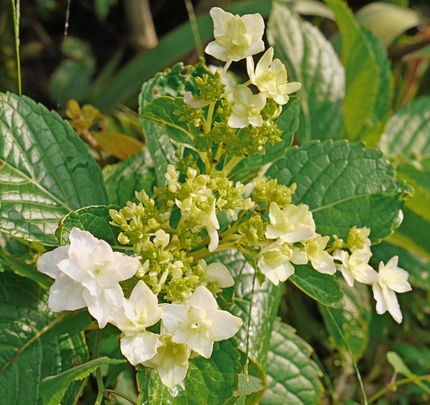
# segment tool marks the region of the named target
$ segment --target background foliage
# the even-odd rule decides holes
[[[79,403],[94,404],[97,389],[89,383],[92,371],[101,368],[107,389],[117,389],[139,403],[185,403],[337,404],[374,403],[381,404],[427,404],[430,400],[429,300],[430,240],[430,35],[427,3],[388,0],[365,7],[351,0],[352,12],[342,0],[282,2],[256,1],[232,2],[227,9],[239,14],[260,12],[267,20],[267,40],[288,69],[290,78],[303,84],[298,98],[292,98],[278,121],[285,133],[282,147],[243,161],[234,172],[235,179],[249,179],[263,164],[274,162],[266,173],[284,184],[298,183],[293,203],[305,202],[311,207],[319,232],[345,237],[351,226],[370,226],[374,266],[398,254],[401,267],[408,270],[414,291],[400,298],[405,323],[397,326],[388,315],[377,316],[367,287],[350,289],[341,281],[300,266],[285,286],[276,287],[269,283],[259,284],[249,263],[237,252],[217,253],[212,259],[225,263],[237,280],[233,313],[246,320],[236,339],[218,344],[211,360],[194,359],[187,380],[174,396],[163,387],[155,373],[141,369],[137,373],[122,359],[114,326],[104,329],[99,359],[93,361],[95,334],[94,325],[85,311],[53,315],[46,306],[50,280],[34,270],[37,257],[49,247],[67,243],[71,227],[78,226],[115,245],[117,236],[109,223],[109,205],[120,206],[132,198],[136,189],[150,190],[164,181],[165,166],[170,162],[176,148],[167,135],[176,141],[182,139],[165,124],[155,123],[148,108],[139,118],[136,107],[144,108],[153,98],[155,88],[170,95],[182,95],[190,77],[182,74],[182,64],[157,74],[181,59],[190,64],[198,61],[193,32],[182,2],[149,3],[160,40],[156,48],[137,51],[125,41],[138,35],[126,13],[127,3],[97,0],[92,3],[71,2],[69,34],[64,38],[64,12],[67,2],[39,0],[35,9],[21,2],[21,49],[24,97],[17,96],[17,64],[14,52],[13,17],[9,3],[2,3],[0,101],[0,396],[8,404],[74,404],[76,393],[84,393]],[[205,1],[192,2],[201,13],[196,22],[202,42],[209,40],[213,30]],[[234,377],[246,364],[251,381]],[[232,297],[225,296],[220,305],[229,306]],[[239,64],[235,73],[240,77],[245,71]],[[66,104],[71,97],[82,105]],[[157,108],[168,108],[162,99]],[[85,6],[87,17],[80,17]],[[53,112],[37,102],[59,111]]]

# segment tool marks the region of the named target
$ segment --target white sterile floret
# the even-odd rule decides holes
[[[264,21],[260,14],[256,14],[240,16],[229,13],[217,7],[213,7],[210,12],[214,25],[214,36],[215,40],[209,43],[205,50],[206,53],[213,56],[217,59],[225,62],[234,61],[238,61],[247,57],[258,53],[264,51],[264,43],[262,39],[264,28]]]
[[[49,303],[50,309],[55,312],[79,309],[87,306],[90,313],[98,322],[101,329],[105,326],[109,315],[119,309],[123,305],[124,294],[118,282],[131,278],[136,272],[140,264],[139,260],[113,251],[109,244],[96,238],[88,232],[73,228],[70,234],[70,246],[58,248],[41,256],[38,261],[37,267],[39,271],[56,279],[50,290]]]
[[[142,363],[151,358],[155,355],[159,341],[159,335],[146,331],[146,328],[153,325],[161,319],[162,310],[158,305],[158,298],[141,279],[133,289],[129,299],[124,299],[123,307],[109,317],[109,321],[120,329],[125,335],[120,340],[120,346],[122,352],[132,365],[136,365]]]
[[[310,240],[305,244],[304,249],[314,269],[321,273],[326,274],[334,274],[336,271],[334,260],[332,256],[324,250],[330,238],[329,236],[317,236],[319,237]]]
[[[368,263],[371,256],[371,252],[354,252],[350,254],[343,250],[336,250],[332,255],[335,260],[339,260],[341,263],[335,265],[341,272],[345,280],[350,287],[353,287],[355,280],[361,283],[368,284],[372,284],[378,280],[378,274]]]
[[[277,239],[285,243],[295,243],[313,238],[318,235],[315,232],[315,224],[311,213],[308,206],[304,204],[297,206],[291,204],[287,206],[282,210],[279,207],[274,201],[270,205],[269,219],[270,223],[266,229],[265,236],[269,239]]]
[[[250,125],[256,127],[260,127],[263,123],[263,119],[260,113],[265,106],[267,97],[267,93],[253,94],[251,90],[247,87],[239,84],[234,91],[234,103],[232,109],[232,114],[229,119],[228,125],[233,128],[244,128]]]
[[[172,340],[174,343],[187,344],[188,348],[207,358],[211,356],[214,342],[231,338],[236,334],[242,324],[242,320],[226,311],[219,310],[215,299],[210,291],[205,286],[199,286],[192,295],[188,303],[180,305],[176,304],[168,304],[163,307],[163,312],[162,319],[164,327],[168,333],[172,334]]]
[[[220,288],[226,288],[230,287],[234,285],[234,280],[230,274],[226,266],[221,263],[212,263],[208,265],[205,260],[201,259],[198,263],[202,268],[206,274],[207,282],[216,284]]]
[[[186,344],[180,344],[172,342],[172,335],[168,334],[164,334],[160,336],[160,343],[157,349],[157,353],[149,360],[146,361],[142,364],[147,367],[157,368],[160,378],[164,385],[171,389],[176,385],[181,383],[187,374],[188,366],[188,359],[190,355],[190,350]]]
[[[301,88],[301,84],[297,82],[288,83],[287,78],[287,73],[284,65],[278,58],[272,61],[274,52],[273,48],[269,48],[261,58],[254,69],[254,61],[251,56],[247,57],[247,69],[250,80],[261,92],[267,92],[269,98],[274,99],[278,104],[283,105],[287,103],[289,99],[288,95],[299,90]]]
[[[406,271],[398,267],[398,256],[395,256],[389,260],[386,265],[381,261],[379,265],[379,278],[372,286],[374,297],[377,303],[376,307],[376,311],[378,314],[382,314],[388,311],[397,323],[402,323],[402,315],[398,301],[395,293],[402,293],[412,290],[411,286],[407,280],[409,275]]]
[[[305,253],[299,249],[292,247],[290,247],[286,244],[281,244],[278,242],[274,242],[261,250],[257,263],[260,270],[273,284],[277,285],[281,282],[286,281],[295,271],[294,266],[290,263],[299,264],[307,264],[307,257]]]

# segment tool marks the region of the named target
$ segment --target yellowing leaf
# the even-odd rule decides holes
[[[103,132],[94,132],[93,135],[101,149],[102,149],[110,153],[116,157],[122,160],[126,159],[128,157],[133,156],[139,153],[143,147],[145,145],[136,139],[126,135],[120,133],[114,132],[107,131]]]

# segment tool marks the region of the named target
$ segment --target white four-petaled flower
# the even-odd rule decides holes
[[[49,303],[50,309],[55,312],[80,309],[86,306],[91,315],[97,320],[100,328],[104,327],[108,321],[109,315],[115,312],[123,305],[124,295],[119,282],[133,277],[140,265],[139,260],[113,251],[109,244],[96,238],[88,232],[73,228],[70,234],[70,246],[60,247],[44,254],[38,260],[37,267],[39,271],[55,279],[55,281],[50,290]]]
[[[231,128],[244,128],[250,125],[256,127],[260,127],[263,123],[263,119],[260,113],[265,106],[267,97],[267,93],[263,93],[253,94],[251,90],[247,87],[239,84],[234,91],[234,103],[232,109],[232,114],[229,119],[228,124]]]
[[[213,7],[210,12],[214,25],[214,36],[215,40],[209,43],[205,50],[206,53],[213,56],[217,59],[225,62],[238,61],[252,55],[254,55],[264,50],[264,43],[262,39],[264,28],[264,21],[260,14],[256,14],[240,16],[229,13],[217,7]]]
[[[247,69],[250,80],[261,92],[266,92],[269,98],[274,99],[278,104],[283,105],[287,103],[289,99],[288,95],[299,90],[301,88],[301,84],[297,82],[288,83],[287,78],[287,73],[284,65],[278,58],[272,61],[274,52],[273,48],[269,48],[261,58],[254,69],[254,61],[251,56],[247,57]]]
[[[163,307],[162,321],[165,329],[168,333],[172,335],[172,342],[182,344],[187,344],[189,349],[194,351],[206,358],[211,357],[214,342],[231,338],[236,334],[242,324],[242,320],[226,311],[219,310],[217,303],[211,292],[205,286],[199,286],[194,292],[187,304],[168,304]]]
[[[411,286],[407,280],[408,278],[408,273],[404,270],[398,267],[398,256],[395,256],[389,260],[386,265],[381,261],[379,265],[379,277],[377,281],[372,284],[372,286],[374,297],[377,303],[376,310],[378,314],[382,314],[388,311],[397,323],[402,323],[402,315],[398,301],[395,293],[403,293],[411,290]]]

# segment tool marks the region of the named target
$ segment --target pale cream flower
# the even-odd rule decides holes
[[[335,264],[332,256],[324,250],[330,238],[329,236],[319,236],[313,239],[312,239],[305,243],[304,249],[314,269],[321,273],[326,274],[334,274],[336,270]]]
[[[153,325],[161,319],[162,310],[158,305],[158,298],[141,279],[133,289],[129,299],[124,299],[123,307],[109,317],[109,322],[118,327],[125,335],[120,340],[120,347],[123,354],[132,365],[140,364],[150,359],[155,355],[159,344],[159,335],[147,331],[146,328]]]
[[[234,91],[234,103],[232,109],[232,114],[229,119],[228,125],[233,128],[244,128],[250,125],[256,127],[260,127],[263,123],[263,119],[260,113],[265,106],[267,97],[267,93],[253,94],[251,90],[247,87],[239,84]]]
[[[52,277],[55,281],[50,290],[49,306],[52,311],[57,312],[64,310],[73,310],[82,308],[86,306],[91,315],[98,321],[100,329],[106,325],[109,315],[119,309],[123,303],[124,295],[119,282],[133,277],[140,265],[139,260],[113,251],[109,244],[96,238],[88,232],[73,228],[70,234],[70,246],[58,248],[41,256],[38,261],[37,266],[39,271]]]
[[[288,205],[282,210],[279,207],[274,201],[270,205],[269,219],[270,223],[266,229],[265,236],[269,239],[277,239],[285,243],[295,243],[308,240],[316,236],[315,229],[315,223],[307,205],[303,204],[296,206],[292,204]]]
[[[398,267],[398,256],[395,256],[389,260],[386,265],[381,261],[379,265],[379,277],[377,281],[372,284],[373,293],[376,301],[376,310],[378,314],[382,314],[388,311],[397,323],[402,323],[402,315],[398,301],[395,293],[402,293],[412,290],[411,286],[407,280],[409,275],[406,271]]]
[[[172,340],[174,343],[187,344],[189,349],[195,351],[207,359],[211,356],[214,342],[228,339],[234,336],[237,332],[242,324],[242,320],[226,311],[219,310],[217,303],[211,292],[205,286],[199,286],[194,292],[187,304],[168,304],[163,307],[162,321],[164,327],[168,333],[172,334]]]
[[[289,99],[288,95],[299,90],[301,88],[301,84],[297,82],[288,83],[287,78],[287,73],[284,65],[278,58],[272,61],[274,52],[273,48],[269,48],[261,58],[254,69],[254,61],[252,56],[247,57],[247,69],[250,80],[261,92],[266,92],[269,98],[274,99],[278,104],[283,105],[287,103]]]
[[[204,271],[206,275],[207,281],[209,283],[214,283],[217,287],[222,288],[226,288],[230,287],[234,285],[234,280],[230,274],[226,266],[221,263],[212,263],[208,265],[205,260],[201,259],[198,263]]]
[[[188,367],[188,361],[190,354],[190,350],[186,344],[180,344],[172,342],[172,335],[168,334],[164,334],[160,336],[159,345],[157,348],[157,353],[149,360],[143,362],[143,365],[147,367],[156,368],[159,374],[160,378],[164,385],[171,389],[176,385],[181,383],[184,379],[187,373]]]
[[[378,280],[378,274],[368,263],[371,256],[371,252],[354,252],[350,255],[347,251],[341,250],[336,250],[332,255],[335,260],[339,260],[341,263],[335,265],[341,272],[345,280],[350,287],[353,287],[355,280],[361,283],[368,284],[372,284]]]
[[[205,50],[206,53],[213,56],[217,59],[225,62],[234,61],[238,61],[247,57],[258,53],[264,51],[264,43],[262,39],[264,28],[264,21],[260,14],[256,14],[240,16],[229,13],[217,7],[213,7],[210,12],[214,25],[214,36],[215,40],[209,43]]]

